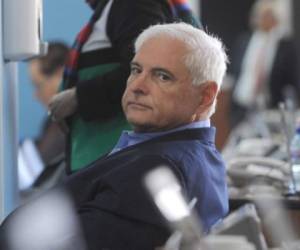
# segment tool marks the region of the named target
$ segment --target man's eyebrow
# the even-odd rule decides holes
[[[167,74],[172,78],[175,80],[178,78],[172,73],[172,72],[165,68],[159,67],[154,67],[150,70],[153,72],[163,72]],[[129,64],[132,66],[140,67],[140,68],[142,67],[137,61],[133,61]]]
[[[136,66],[141,67],[141,66],[138,62],[134,61],[133,61],[129,64],[132,66]]]

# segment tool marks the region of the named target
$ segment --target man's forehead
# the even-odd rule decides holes
[[[164,45],[164,44],[168,46],[169,47],[180,47],[184,48],[185,46],[184,42],[178,38],[174,37],[173,37],[170,35],[165,34],[163,35],[157,35],[149,38],[145,40],[141,46],[141,48],[147,46],[151,46]]]
[[[180,59],[185,55],[186,49],[185,45],[180,41],[176,39],[168,37],[155,37],[148,40],[147,40],[142,44],[136,53],[133,60],[144,59],[155,60],[163,62],[164,61],[171,62],[172,60],[181,61]]]

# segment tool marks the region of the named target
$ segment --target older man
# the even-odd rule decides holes
[[[152,26],[144,31],[136,40],[136,55],[131,64],[131,72],[122,101],[123,108],[127,119],[133,127],[133,131],[125,131],[110,154],[99,159],[86,168],[74,174],[67,179],[65,185],[71,193],[89,250],[110,249],[152,249],[163,244],[170,233],[165,221],[155,208],[151,199],[147,196],[141,181],[147,173],[158,166],[163,165],[169,167],[178,178],[187,199],[198,198],[195,207],[205,231],[220,220],[228,212],[228,200],[225,179],[225,168],[222,160],[214,145],[215,128],[211,127],[209,119],[215,110],[216,97],[226,70],[226,55],[219,40],[187,24],[177,23]]]
[[[112,153],[98,160],[85,170],[73,175],[67,182],[75,200],[90,249],[99,249],[104,246],[110,249],[152,249],[156,246],[163,244],[168,235],[167,227],[147,197],[141,184],[144,175],[149,171],[160,165],[167,165],[178,177],[188,199],[197,198],[196,210],[206,231],[226,214],[228,209],[224,164],[214,145],[215,128],[211,127],[209,119],[215,110],[216,97],[226,69],[226,55],[219,41],[200,30],[186,24],[179,23],[152,26],[143,32],[136,41],[136,55],[131,64],[131,73],[127,82],[127,87],[122,100],[122,105],[127,119],[133,127],[133,131],[124,131]]]
[[[161,23],[172,22],[179,19],[198,25],[189,8],[187,0],[176,1],[160,0],[85,0],[94,11],[93,15],[88,24],[80,33],[75,42],[72,51],[72,56],[65,68],[64,79],[62,86],[62,91],[53,98],[49,105],[50,112],[53,119],[57,121],[67,119],[69,130],[66,149],[67,169],[70,174],[86,166],[111,150],[117,141],[122,130],[130,128],[122,112],[121,98],[126,86],[126,81],[129,74],[129,65],[134,55],[133,42],[140,33],[150,25]]]

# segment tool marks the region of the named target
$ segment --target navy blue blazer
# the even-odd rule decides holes
[[[145,189],[142,181],[145,175],[154,168],[163,165],[169,167],[176,175],[188,200],[197,197],[195,209],[205,232],[228,213],[228,198],[226,184],[225,167],[222,159],[214,144],[215,128],[204,128],[200,129],[189,129],[168,134],[126,148],[116,153],[101,158],[85,168],[67,178],[63,186],[69,191],[74,202],[75,208],[81,224],[83,233],[89,250],[99,250],[103,249],[116,250],[151,250],[164,244],[170,234],[169,225],[159,212]],[[6,249],[5,228],[9,224],[10,218],[22,211],[22,207],[6,219],[0,228],[0,249]],[[76,235],[62,235],[59,241],[76,239]],[[48,246],[43,249],[55,249]],[[30,220],[27,227],[30,231]],[[70,241],[65,243],[70,246]],[[33,250],[25,248],[21,250]],[[73,249],[78,249],[75,245]]]
[[[66,185],[71,192],[81,220],[84,233],[90,249],[152,249],[163,244],[169,235],[168,225],[162,217],[147,194],[142,183],[145,174],[156,167],[163,165],[168,166],[177,176],[186,195],[189,200],[196,197],[198,201],[195,208],[205,231],[227,214],[228,208],[228,199],[226,185],[225,167],[220,155],[214,145],[215,128],[203,128],[201,129],[191,129],[166,135],[132,146],[106,157],[103,157],[95,162],[89,167],[73,175],[66,181]]]

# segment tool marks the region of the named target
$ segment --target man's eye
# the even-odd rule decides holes
[[[131,69],[130,73],[131,71],[131,75],[135,75],[140,73],[141,71],[138,67],[134,66],[132,66]]]
[[[156,74],[158,78],[162,81],[170,81],[172,79],[167,73],[161,72],[157,72]]]

